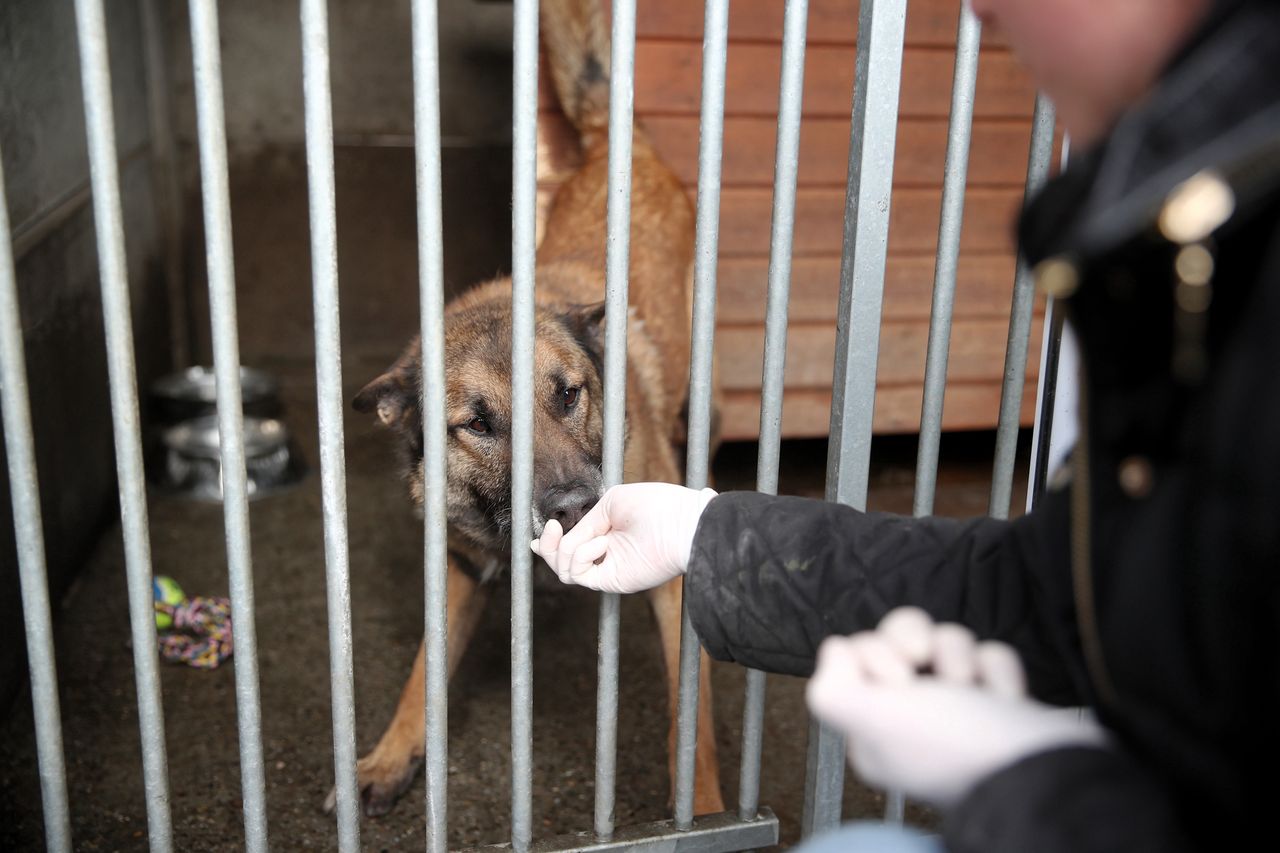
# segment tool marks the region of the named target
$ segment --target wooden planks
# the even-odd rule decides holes
[[[690,0],[644,0],[637,8],[637,33],[639,39],[662,38],[701,38],[703,26],[703,4]],[[908,47],[953,47],[960,4],[954,0],[911,0],[907,8],[906,43]],[[750,40],[780,42],[782,34],[782,0],[732,0],[729,19],[730,38],[734,41]],[[807,39],[810,44],[854,44],[857,33],[857,5],[846,0],[810,0]],[[1003,39],[995,32],[984,33],[984,44],[993,47],[1003,44]]]
[[[780,0],[736,0],[731,6],[721,207],[717,355],[726,395],[723,423],[727,439],[754,438],[757,433],[783,9]],[[786,436],[825,436],[828,425],[859,0],[811,0],[795,234],[783,430]],[[888,252],[875,424],[877,432],[910,432],[918,428],[947,132],[958,5],[952,0],[914,0],[909,4]],[[997,417],[1014,266],[1013,218],[1022,201],[1034,90],[999,37],[987,33],[980,63],[944,422],[945,430],[994,427]],[[648,0],[638,6],[635,105],[638,123],[693,195],[696,191],[703,4],[681,0]],[[560,113],[545,75],[540,87],[539,152],[539,225],[556,186],[578,161],[577,138]],[[1023,421],[1029,424],[1034,408],[1035,364],[1029,366]],[[1040,328],[1038,313],[1031,351],[1035,362]]]
[[[943,425],[944,430],[970,430],[991,428],[991,412],[998,412],[1001,390],[999,382],[973,384],[950,382],[947,387],[944,404]],[[831,394],[829,389],[787,389],[783,410],[783,434],[788,437],[825,437],[828,433],[830,416]],[[898,434],[918,432],[922,398],[922,386],[906,386],[877,387],[873,426],[875,434]],[[721,410],[724,440],[755,440],[759,431],[759,395],[757,391],[743,392],[726,393]],[[1023,389],[1022,421],[1027,424],[1034,414],[1036,384],[1030,380]]]
[[[729,186],[722,191],[722,213],[720,237],[720,256],[755,255],[768,250],[771,218],[772,189]],[[966,199],[965,223],[961,243],[962,252],[1007,252],[1012,250],[1012,218],[1022,200],[1022,190],[1018,188],[970,190]],[[797,191],[794,252],[797,256],[838,253],[842,242],[845,189],[802,188]],[[941,189],[936,187],[923,188],[906,188],[895,191],[890,210],[890,229],[888,249],[891,254],[935,252],[940,214]]]
[[[1010,307],[1015,260],[1011,254],[971,254],[962,258],[959,264],[954,312],[957,318],[1007,318]],[[722,325],[764,324],[768,258],[762,257],[722,257],[718,266],[717,320]],[[818,322],[833,323],[838,303],[840,258],[836,256],[810,256],[793,259],[789,317],[791,323]],[[928,321],[931,306],[934,270],[933,255],[895,255],[888,258],[883,314],[886,321]]]
[[[1022,188],[1026,176],[1030,122],[1020,119],[986,122],[976,127],[972,141],[975,156],[969,179],[971,185]],[[722,172],[725,186],[773,186],[776,121],[773,117],[740,116],[726,118]],[[850,132],[849,117],[836,118],[811,117],[804,121],[801,143],[798,185],[804,187],[824,186],[842,188],[846,185]],[[896,154],[894,177],[897,186],[938,186],[943,174],[948,127],[946,118],[902,118],[897,131],[903,142]],[[697,116],[653,115],[645,119],[644,129],[675,172],[689,185],[696,185],[699,128]]]
[[[965,383],[984,383],[1002,374],[1008,324],[1006,319],[958,319],[953,326],[948,376],[950,380]],[[787,388],[831,388],[836,334],[832,324],[792,323],[789,328],[785,377]],[[923,384],[928,324],[908,320],[886,322],[882,325],[877,380],[879,385],[910,385]],[[759,388],[764,342],[755,326],[730,326],[717,329],[717,351],[722,388],[732,391],[747,391]],[[1038,351],[1042,322],[1034,322],[1031,350]]]
[[[750,187],[727,187],[722,190],[720,240],[720,257],[767,257],[771,222],[772,189]],[[979,189],[970,192],[967,199],[965,225],[961,244],[962,252],[1007,253],[1012,251],[1012,218],[1023,198],[1021,189]],[[794,256],[827,255],[840,252],[843,224],[844,189],[802,188],[797,191],[795,218]],[[933,254],[936,246],[941,190],[937,188],[906,188],[895,192],[890,212],[891,221],[889,243],[889,254]],[[554,186],[540,186],[538,195],[539,223],[545,218],[545,212],[554,194]]]
[[[635,110],[641,118],[648,114],[698,115],[700,103],[701,43],[685,41],[640,41],[636,47]],[[781,47],[774,43],[731,43],[727,62],[725,104],[726,116],[777,116]],[[850,45],[814,45],[807,48],[803,111],[806,116],[842,117],[847,120],[851,112],[855,49]],[[900,111],[903,116],[948,116],[954,60],[953,52],[929,48],[910,51],[904,56]],[[1010,53],[998,52],[981,56],[974,116],[978,119],[1030,117],[1035,93]],[[540,87],[540,107],[553,109],[557,102],[545,76]]]

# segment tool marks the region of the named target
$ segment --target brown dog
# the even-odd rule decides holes
[[[561,106],[581,135],[584,162],[554,198],[537,255],[534,436],[534,533],[538,534],[546,520],[557,517],[568,530],[601,496],[603,310],[607,174],[608,44],[598,0],[543,0],[543,38]],[[487,598],[486,587],[510,562],[511,280],[505,277],[479,286],[448,304],[445,317],[448,555],[448,670],[452,677]],[[693,214],[683,187],[639,131],[634,138],[626,417],[625,478],[629,481],[680,481],[676,446],[682,434],[689,365]],[[366,815],[386,813],[413,779],[424,750],[423,655],[421,648],[392,720],[375,749],[358,762],[359,783]],[[398,437],[412,499],[420,506],[423,496],[420,343],[415,340],[390,370],[367,385],[354,399],[355,409],[376,415]],[[700,689],[695,809],[699,814],[723,811],[710,700],[709,667],[704,653]],[[673,752],[682,585],[677,580],[649,594],[664,648],[672,723],[670,743]]]

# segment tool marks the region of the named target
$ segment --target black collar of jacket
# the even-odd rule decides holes
[[[1066,254],[1085,264],[1151,232],[1163,205],[1175,187],[1206,168],[1220,172],[1237,194],[1236,216],[1280,190],[1280,18],[1280,3],[1273,0],[1223,0],[1173,61],[1150,96],[1123,114],[1107,137],[1092,150],[1075,155],[1067,170],[1052,181],[1029,203],[1019,223],[1021,246],[1031,265],[1052,255]]]

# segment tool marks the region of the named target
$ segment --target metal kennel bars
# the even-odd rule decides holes
[[[530,575],[538,0],[514,0],[513,220],[512,848],[518,851],[628,848],[728,851],[774,844],[778,819],[759,803],[764,674],[748,672],[737,810],[693,819],[693,773],[699,648],[686,613],[681,656],[674,819],[633,827],[615,827],[616,710],[618,701],[618,597],[601,597],[595,818],[591,832],[550,839],[533,839]],[[826,497],[861,508],[865,506],[907,0],[861,0]],[[173,851],[152,603],[150,549],[103,0],[75,0],[135,660],[148,830],[151,851]],[[332,116],[326,0],[300,0],[339,850],[359,850],[358,795],[342,416]],[[216,0],[189,0],[223,472],[226,530],[236,631],[235,670],[246,845],[252,852],[268,849],[227,170]],[[40,511],[7,202],[0,211],[0,377],[48,850],[72,849]],[[687,485],[707,484],[729,0],[706,0],[695,247],[696,277],[688,434]],[[757,487],[776,493],[808,0],[786,1],[773,204]],[[932,511],[981,27],[966,8],[960,14],[920,436],[915,513]],[[607,216],[606,485],[622,481],[635,0],[614,0]],[[438,27],[434,0],[412,0],[412,23],[418,242],[423,343],[423,411],[443,413],[443,298]],[[425,418],[426,848],[447,850],[447,671],[445,658],[444,416]],[[1015,437],[1030,333],[1032,290],[1025,264],[1019,259],[1002,396],[991,514],[1004,517],[1012,488]],[[839,823],[844,764],[843,743],[819,725],[812,728],[802,824],[806,835]],[[1051,160],[1053,112],[1044,100],[1036,106],[1027,191],[1045,181]],[[890,797],[888,818],[901,820],[902,798]]]

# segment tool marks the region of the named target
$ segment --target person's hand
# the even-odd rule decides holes
[[[981,685],[996,693],[1013,698],[1023,697],[1026,693],[1025,677],[1021,664],[1012,648],[1000,642],[978,642],[972,631],[956,623],[935,623],[927,613],[919,608],[907,606],[889,612],[875,629],[844,638],[835,637],[828,640],[831,652],[843,655],[848,663],[875,681],[890,684],[904,684],[923,671],[944,681],[960,685]]]
[[[934,625],[920,610],[901,610],[888,615],[877,630],[848,637],[831,637],[820,646],[816,671],[806,690],[810,709],[820,719],[846,736],[850,761],[865,782],[902,791],[910,797],[944,807],[954,803],[986,776],[1033,753],[1068,745],[1105,746],[1103,729],[1074,709],[1056,709],[1025,698],[1025,677],[1015,651],[1001,643],[975,643],[972,633],[957,625]]]
[[[532,550],[544,559],[563,583],[580,585],[605,592],[626,593],[652,589],[686,572],[694,536],[702,512],[716,493],[712,489],[694,490],[668,483],[635,483],[611,487],[594,507],[566,534],[556,520],[548,521],[540,537],[531,543]]]

